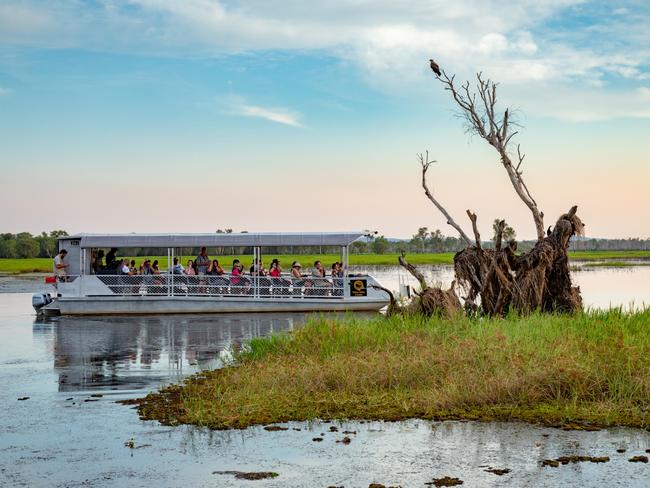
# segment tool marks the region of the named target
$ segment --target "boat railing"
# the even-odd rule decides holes
[[[344,297],[344,278],[307,276],[296,278],[290,275],[283,275],[279,277],[247,275],[182,275],[166,273],[151,275],[89,275],[100,281],[112,292],[108,295],[135,296],[181,296],[204,297],[221,297],[226,296],[282,298],[317,298],[338,299]]]

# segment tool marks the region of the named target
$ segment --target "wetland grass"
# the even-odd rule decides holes
[[[316,317],[295,332],[254,339],[235,355],[237,365],[201,374],[135,402],[143,419],[156,419],[166,424],[195,424],[215,429],[244,428],[252,425],[315,419],[370,419],[392,421],[410,418],[435,419],[519,420],[569,428],[592,428],[614,424],[650,429],[650,310],[627,314],[615,309],[605,312],[589,312],[572,316],[538,315],[500,319],[472,319],[461,317],[451,320],[416,317],[336,318]]]
[[[39,272],[46,273],[52,272],[53,260],[49,258],[36,258],[12,259],[0,258],[0,273],[9,274],[15,274]],[[299,261],[305,267],[311,267],[316,260],[320,260],[329,265],[341,259],[338,254],[269,254],[264,257],[265,263],[269,264],[272,259],[278,257],[284,269],[289,271],[292,261]],[[397,265],[399,255],[395,253],[388,254],[350,254],[349,263],[354,266]],[[454,253],[426,253],[409,255],[409,261],[414,264],[445,265],[452,265]],[[223,267],[228,269],[234,258],[240,259],[247,269],[252,262],[253,257],[249,255],[216,255],[210,254],[211,259],[218,259]],[[167,268],[167,256],[150,256],[149,259],[158,260],[162,269]],[[194,255],[179,256],[184,267],[189,259],[194,259]],[[143,256],[136,257],[123,256],[129,259],[135,259],[139,266],[147,257]]]
[[[577,261],[606,261],[618,263],[607,266],[638,265],[638,260],[650,259],[650,251],[579,251],[568,253],[571,259]],[[16,274],[38,272],[48,273],[52,271],[52,258],[36,258],[12,259],[0,258],[0,273],[9,274]],[[294,260],[300,261],[305,266],[311,266],[314,261],[318,259],[329,265],[340,259],[339,254],[309,255],[302,254],[300,255],[286,254],[284,255],[268,255],[264,258],[268,262],[275,257],[279,258],[284,268],[288,269]],[[357,266],[380,266],[389,265],[396,266],[398,262],[398,254],[394,253],[386,254],[350,254],[349,259],[350,265]],[[411,264],[418,265],[452,265],[454,253],[408,253],[408,259]],[[253,260],[251,256],[240,255],[234,256],[230,255],[222,256],[210,255],[219,260],[222,265],[230,265],[234,257],[240,258],[247,268]],[[167,267],[167,256],[150,256],[152,260],[157,259],[163,269]],[[194,256],[181,256],[181,261],[184,266],[189,258],[194,260]],[[128,258],[135,259],[139,265],[146,257]],[[637,262],[622,264],[626,260],[637,260]]]

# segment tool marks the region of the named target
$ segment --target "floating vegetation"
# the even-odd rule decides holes
[[[559,467],[560,464],[565,465],[572,463],[584,462],[601,463],[609,462],[610,458],[606,456],[599,457],[589,456],[582,456],[574,455],[572,456],[563,456],[556,459],[549,459],[542,461],[541,465],[544,467]]]
[[[443,487],[462,485],[464,483],[461,479],[453,477],[446,476],[442,478],[434,479],[430,482],[427,482],[424,484],[430,486]]]
[[[235,479],[252,480],[259,480],[264,479],[275,478],[279,476],[279,474],[274,472],[253,472],[231,471],[214,471],[213,474],[226,475],[234,475]]]
[[[631,462],[637,462],[648,463],[648,457],[644,455],[637,455],[639,456],[634,456],[627,461]]]

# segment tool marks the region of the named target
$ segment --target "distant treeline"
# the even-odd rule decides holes
[[[63,236],[68,236],[67,232],[63,230],[55,230],[48,233],[43,232],[39,235],[35,236],[30,233],[26,232],[15,234],[8,233],[0,234],[0,258],[21,258],[54,257],[57,252],[57,238]]]
[[[371,234],[359,241],[353,243],[350,247],[351,254],[380,254],[406,252],[411,253],[430,253],[457,252],[466,246],[460,238],[444,236],[440,230],[430,232],[423,226],[410,240],[397,240]],[[42,232],[39,236],[24,232],[17,234],[6,233],[0,235],[0,258],[19,258],[54,257],[57,251],[57,237],[70,235],[64,230],[55,230],[48,233]],[[631,238],[627,239],[582,239],[572,240],[570,246],[571,250],[650,250],[650,239]],[[315,254],[315,247],[297,246],[282,246],[272,248],[273,252],[279,254]],[[167,250],[156,248],[129,249],[128,256],[152,256],[165,255]],[[238,254],[252,254],[252,249],[239,247],[222,247],[213,250],[217,255]],[[338,247],[324,246],[318,249],[318,254],[339,254]],[[536,241],[518,241],[519,251],[525,251],[533,247]],[[183,255],[192,255],[198,252],[198,249],[185,249]],[[487,248],[493,245],[492,241],[486,241],[481,244]]]

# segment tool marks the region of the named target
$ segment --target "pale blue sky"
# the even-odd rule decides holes
[[[389,236],[407,237],[422,225],[452,233],[420,191],[416,153],[427,149],[439,163],[431,172],[431,185],[460,222],[467,207],[476,211],[485,235],[494,217],[506,218],[524,238],[535,235],[531,217],[512,191],[493,151],[478,139],[466,136],[449,97],[428,71],[428,57],[435,57],[446,70],[464,78],[479,70],[500,82],[502,102],[517,109],[523,128],[519,141],[527,154],[525,176],[549,223],[576,202],[592,236],[650,236],[645,210],[650,207],[650,141],[650,6],[649,2],[517,1],[372,1],[302,2],[187,0],[77,1],[0,0],[0,163],[4,183],[0,201],[2,231],[37,231],[60,227],[73,231],[212,231],[223,226],[253,231],[375,229]]]

